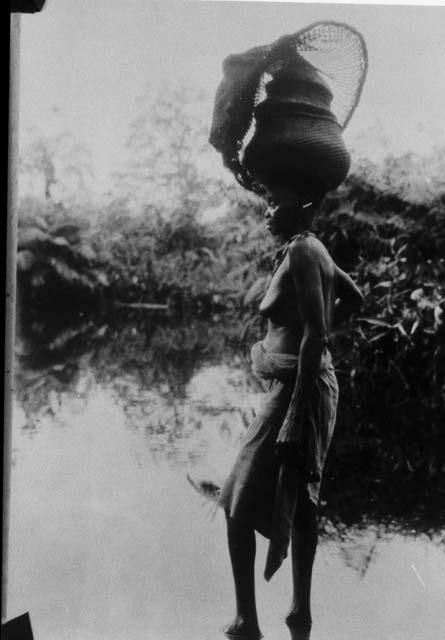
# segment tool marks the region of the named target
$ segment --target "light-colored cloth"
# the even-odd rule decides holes
[[[245,440],[232,469],[221,491],[218,504],[224,508],[230,517],[244,521],[270,540],[264,577],[269,580],[286,557],[295,513],[297,498],[297,487],[306,486],[311,502],[318,503],[323,467],[334,430],[338,397],[338,386],[330,354],[326,346],[323,352],[319,374],[311,386],[309,397],[305,398],[303,412],[295,405],[295,386],[298,368],[298,358],[291,354],[269,353],[260,342],[252,348],[253,370],[258,377],[268,381],[268,392],[261,408],[248,429]],[[292,441],[296,446],[295,464],[282,464],[276,454],[276,445],[284,426]]]

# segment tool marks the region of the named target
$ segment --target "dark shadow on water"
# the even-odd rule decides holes
[[[21,327],[16,346],[16,397],[26,416],[26,429],[36,430],[41,416],[55,414],[65,397],[86,398],[89,392],[89,380],[111,389],[124,411],[136,425],[143,424],[147,438],[161,442],[160,454],[172,458],[185,435],[183,415],[179,409],[184,406],[188,385],[195,375],[212,367],[224,367],[224,371],[237,373],[225,381],[236,396],[239,385],[253,393],[261,389],[250,368],[249,345],[243,341],[246,326],[236,315],[186,318],[164,315],[134,313],[123,310],[91,317],[82,316],[60,326],[56,318],[40,319]],[[339,422],[326,467],[320,507],[320,530],[323,537],[347,540],[351,530],[367,529],[374,525],[381,530],[422,533],[431,537],[445,530],[445,476],[430,474],[421,467],[413,469],[392,464],[397,452],[387,448],[404,444],[386,439],[387,425],[376,426],[376,437],[371,441],[350,436],[353,425]],[[219,417],[223,412],[220,406],[209,403],[200,407],[188,417],[188,430],[199,430],[207,416]],[[231,414],[240,410],[226,404],[219,428],[223,437],[231,437]],[[370,548],[360,554],[360,571],[365,571],[374,551]],[[247,427],[254,409],[241,411],[242,423]],[[157,413],[153,409],[153,402],[157,403]],[[425,450],[432,443],[425,441]]]

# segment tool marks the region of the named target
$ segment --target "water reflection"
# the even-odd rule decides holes
[[[37,639],[135,639],[171,640],[224,637],[216,632],[232,614],[232,583],[226,548],[224,518],[214,507],[214,493],[230,467],[246,428],[261,399],[261,389],[250,373],[248,358],[237,340],[242,330],[240,323],[198,320],[179,326],[171,318],[162,322],[84,323],[79,334],[73,329],[35,341],[28,336],[19,343],[12,482],[10,615],[29,609]],[[336,458],[337,476],[326,478],[321,516],[321,539],[315,565],[312,640],[432,639],[444,637],[443,602],[445,596],[442,515],[425,520],[410,517],[408,500],[403,518],[396,519],[389,503],[370,513],[367,488],[375,479],[357,478]],[[258,540],[258,604],[265,638],[303,640],[302,630],[289,630],[282,621],[290,596],[290,570],[285,566],[267,586],[260,577],[266,551],[265,540]]]
[[[153,457],[167,459],[176,465],[203,461],[204,457],[218,459],[210,452],[218,448],[220,439],[237,447],[261,400],[261,387],[251,372],[247,343],[240,340],[245,332],[242,321],[234,317],[193,318],[119,316],[74,322],[72,326],[32,325],[21,332],[17,347],[17,399],[26,417],[24,429],[34,433],[45,416],[56,417],[63,403],[74,398],[78,404],[86,401],[95,383],[110,391],[114,400],[123,410],[130,428],[143,434]],[[326,536],[343,537],[351,527],[365,526],[377,522],[393,529],[431,533],[444,528],[443,497],[445,493],[445,479],[407,478],[403,471],[380,465],[380,476],[364,472],[359,440],[355,458],[347,437],[342,437],[341,416],[331,454],[328,458],[321,514],[322,527]],[[379,450],[377,446],[374,455],[378,458]]]

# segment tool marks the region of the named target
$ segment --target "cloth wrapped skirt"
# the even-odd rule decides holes
[[[338,386],[329,351],[325,349],[319,374],[313,385],[310,398],[306,399],[306,417],[311,427],[306,436],[312,440],[311,449],[314,453],[314,459],[318,477],[304,478],[297,463],[293,466],[281,464],[276,454],[276,441],[288,411],[295,385],[295,376],[284,379],[274,378],[268,381],[267,394],[259,411],[248,428],[244,442],[228,477],[221,490],[219,504],[231,518],[246,522],[247,526],[252,527],[270,540],[269,555],[269,565],[273,555],[275,559],[266,571],[266,579],[270,578],[286,555],[295,513],[298,488],[306,488],[310,499],[314,504],[318,503],[322,472],[335,424],[338,395]]]

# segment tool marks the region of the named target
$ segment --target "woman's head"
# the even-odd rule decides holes
[[[265,198],[268,204],[266,212],[266,226],[272,235],[288,238],[295,234],[311,228],[314,215],[323,199],[320,195],[315,198],[300,195],[288,187],[279,185],[268,189],[265,194]]]

